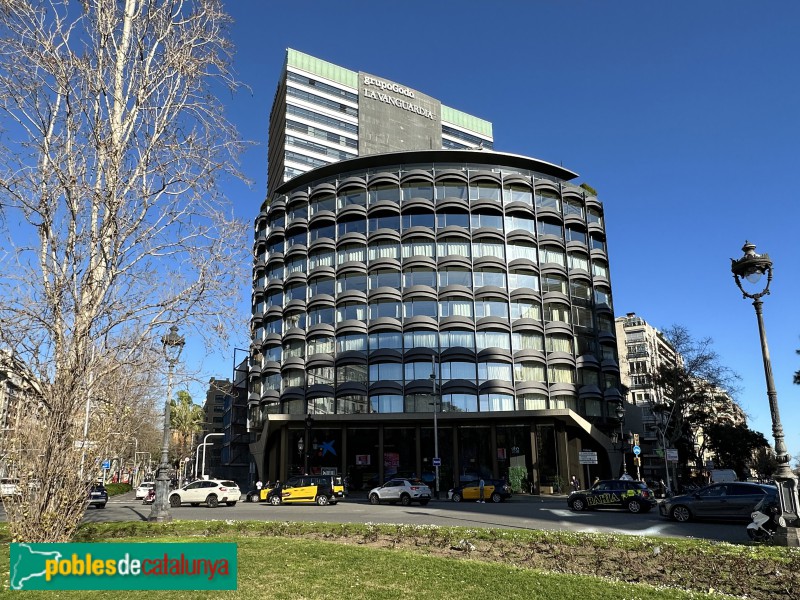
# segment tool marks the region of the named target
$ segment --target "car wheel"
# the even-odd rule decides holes
[[[372,505],[376,505],[380,504],[380,500],[379,496],[375,493],[374,493],[369,496],[369,501]]]
[[[238,503],[235,501],[228,501],[230,502],[226,502],[226,505],[230,507],[232,507],[236,505]]]
[[[272,496],[271,497],[269,501],[271,505],[276,506],[281,505],[282,501],[281,497],[276,494]]]
[[[214,508],[218,506],[219,502],[218,497],[214,494],[210,494],[206,499],[206,503],[209,508]]]
[[[248,494],[246,497],[246,502],[251,502],[251,503],[256,501],[256,495],[254,494]]]
[[[752,541],[759,543],[763,543],[768,541],[771,537],[767,531],[762,528],[758,529],[753,529],[748,527],[747,530],[748,535]]]
[[[456,492],[454,492],[452,496],[452,501],[457,503],[460,502],[461,502],[462,498],[461,494]]]
[[[570,507],[571,507],[573,511],[580,512],[586,508],[586,504],[583,498],[576,498],[572,500]]]
[[[636,514],[642,512],[642,505],[640,501],[635,499],[633,499],[628,502],[627,507],[630,513]]]
[[[421,506],[426,506],[429,502],[429,500],[421,500],[420,503]]]
[[[181,504],[181,500],[179,495],[175,494],[175,495],[170,496],[169,501],[170,506],[174,508],[178,508]]]
[[[322,506],[326,505],[330,502],[328,496],[324,495],[319,495],[316,497],[316,501],[317,505]]]
[[[492,502],[497,503],[501,502],[502,501],[502,497],[501,496],[498,492],[494,492],[493,494],[492,492],[491,498]]]
[[[405,494],[401,495],[400,501],[403,506],[409,506],[411,503],[411,498],[408,494]]]
[[[679,522],[688,522],[691,518],[691,513],[689,509],[685,506],[681,505],[676,505],[671,511],[671,515],[673,519]]]

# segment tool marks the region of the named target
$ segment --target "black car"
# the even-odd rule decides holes
[[[96,483],[89,488],[88,501],[89,506],[94,506],[99,509],[105,508],[108,500],[108,493],[104,486],[100,483]]]
[[[599,508],[623,508],[632,513],[649,512],[657,503],[653,493],[644,482],[629,480],[615,480],[600,480],[587,490],[572,491],[567,500],[568,506],[575,511]]]
[[[777,498],[777,487],[772,485],[743,482],[722,482],[706,486],[692,493],[671,497],[664,500],[659,507],[660,514],[680,522],[685,522],[696,519],[749,520],[756,504],[767,496]]]

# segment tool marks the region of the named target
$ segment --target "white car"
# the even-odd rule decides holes
[[[203,503],[212,508],[224,503],[228,506],[234,506],[241,497],[241,492],[237,484],[230,480],[199,480],[187,484],[169,494],[169,502],[171,507],[176,508],[185,502],[193,506],[198,506]]]
[[[151,481],[144,481],[136,488],[135,493],[135,499],[144,499],[147,495],[150,490],[155,487],[155,483]]]
[[[430,488],[425,483],[418,479],[412,479],[396,478],[388,481],[383,485],[372,489],[369,494],[369,500],[371,504],[376,505],[382,502],[388,502],[393,505],[399,502],[404,506],[408,506],[413,502],[419,502],[420,505],[426,506],[433,496]]]

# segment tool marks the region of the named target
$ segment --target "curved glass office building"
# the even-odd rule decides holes
[[[580,450],[595,450],[600,458],[590,477],[609,474],[607,430],[620,394],[603,206],[595,197],[569,181],[577,176],[565,168],[531,158],[485,150],[425,150],[372,154],[316,168],[284,182],[269,195],[256,221],[251,362],[249,376],[249,429],[257,435],[251,446],[261,479],[282,479],[299,472],[348,474],[353,487],[368,487],[394,473],[415,474],[431,481],[438,462],[441,490],[478,476],[526,480],[538,490],[570,475],[588,476],[577,457]]]

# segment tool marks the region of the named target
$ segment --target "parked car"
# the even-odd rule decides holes
[[[135,499],[143,499],[148,495],[149,490],[155,487],[155,482],[149,481],[144,481],[135,489]]]
[[[108,499],[108,493],[102,483],[95,483],[89,488],[88,503],[89,506],[94,506],[99,509],[105,509]]]
[[[277,506],[286,503],[315,503],[319,505],[336,504],[340,497],[336,495],[333,476],[314,475],[310,476],[292,477],[284,483],[269,489],[266,493],[266,498],[270,504]]]
[[[212,508],[224,503],[228,506],[234,506],[241,497],[241,492],[236,482],[229,480],[199,480],[187,484],[169,494],[169,505],[176,508],[187,502],[192,506],[198,506],[203,503]]]
[[[629,480],[616,479],[598,481],[590,489],[574,491],[568,496],[567,503],[572,510],[577,511],[599,508],[623,508],[632,513],[649,512],[657,503],[653,493],[644,482]]]
[[[19,484],[19,480],[15,478],[2,478],[0,481],[0,497],[9,498],[16,497],[20,495]]]
[[[484,498],[493,502],[498,503],[511,497],[512,495],[511,487],[505,480],[484,479]],[[448,490],[448,498],[455,502],[466,501],[476,501],[480,499],[480,480],[474,480],[452,489]]]
[[[383,485],[372,489],[369,493],[369,500],[371,504],[376,505],[382,502],[388,502],[393,505],[399,502],[404,506],[408,506],[413,502],[417,502],[422,506],[427,505],[432,497],[431,489],[422,481],[418,479],[395,478],[390,480]]]
[[[756,504],[768,495],[777,497],[777,488],[773,485],[742,482],[725,482],[708,485],[692,493],[667,498],[660,504],[659,509],[661,515],[681,522],[686,522],[694,519],[749,520]]]

